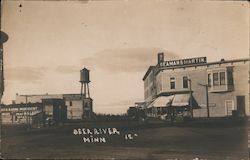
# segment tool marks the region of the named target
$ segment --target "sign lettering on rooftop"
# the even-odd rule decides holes
[[[159,63],[159,67],[168,67],[181,66],[185,65],[200,64],[208,62],[206,61],[206,57],[198,57],[196,58],[184,59],[176,60],[166,61]]]

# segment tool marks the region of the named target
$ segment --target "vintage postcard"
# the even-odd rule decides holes
[[[97,159],[118,160],[122,159],[141,160],[248,160],[250,144],[248,121],[250,115],[249,100],[249,1],[216,1],[168,0],[17,0],[2,0],[1,5],[1,50],[0,54],[1,128],[1,159]]]

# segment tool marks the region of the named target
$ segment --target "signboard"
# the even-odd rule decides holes
[[[206,57],[199,57],[195,58],[185,59],[175,60],[167,61],[159,63],[159,67],[169,67],[180,66],[187,65],[198,64],[202,64],[207,62],[206,59]]]

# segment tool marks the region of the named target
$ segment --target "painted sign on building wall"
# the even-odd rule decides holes
[[[196,58],[184,59],[176,60],[166,61],[159,63],[159,67],[169,67],[180,66],[185,65],[200,64],[208,62],[206,61],[206,57],[198,57]]]

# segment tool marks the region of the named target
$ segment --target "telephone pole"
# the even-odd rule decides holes
[[[208,90],[209,85],[207,84],[202,84],[198,83],[198,85],[205,87],[205,90],[206,94],[205,92],[206,97],[206,101],[207,111],[207,117],[209,118],[210,117],[209,104]]]
[[[28,97],[32,97],[32,95],[23,95],[25,96],[26,106],[26,114],[27,118],[28,128],[31,128],[31,120],[32,122],[31,115],[31,111],[32,111],[30,106],[28,104]]]
[[[192,92],[191,83],[192,83],[191,79],[188,79],[189,84],[189,88],[190,100],[190,106],[191,118],[193,118],[193,107],[192,96]]]

